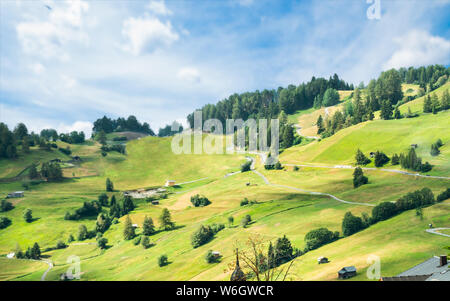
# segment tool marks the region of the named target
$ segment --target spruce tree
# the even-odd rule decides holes
[[[143,224],[143,235],[149,236],[153,234],[154,234],[155,230],[154,224],[152,218],[147,218],[149,217],[145,216]]]
[[[444,110],[450,109],[450,94],[448,89],[443,92],[441,102],[441,109]]]
[[[29,174],[29,178],[31,179],[35,179],[38,178],[39,174],[38,173],[35,165],[33,164],[30,168]]]
[[[114,191],[114,186],[112,181],[108,178],[106,180],[106,191],[110,192]]]
[[[174,227],[174,223],[171,219],[171,215],[168,209],[166,208],[164,208],[159,218],[160,224],[162,229],[167,230],[171,229]]]
[[[123,235],[125,240],[130,240],[134,238],[135,236],[135,230],[132,224],[130,217],[127,214],[127,217],[125,221],[124,226]]]
[[[423,111],[424,113],[428,113],[432,112],[432,104],[431,100],[430,95],[426,95],[424,100],[423,107]]]
[[[32,210],[28,208],[23,212],[23,216],[24,220],[28,223],[32,222],[33,219],[32,214]]]
[[[365,165],[371,162],[371,160],[364,155],[359,148],[356,153],[355,160],[356,158],[356,164],[359,165]]]
[[[388,100],[383,100],[381,106],[381,110],[380,117],[385,120],[388,120],[392,118],[393,109],[390,101]]]

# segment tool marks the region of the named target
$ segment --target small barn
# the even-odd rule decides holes
[[[24,197],[24,192],[22,191],[15,191],[17,192],[12,192],[7,195],[7,198],[20,198]]]
[[[418,144],[411,144],[411,148],[417,148],[418,146]]]
[[[373,158],[374,158],[375,154],[375,152],[370,152],[370,157]]]
[[[167,180],[165,184],[166,187],[170,187],[174,186],[176,182],[173,180]]]
[[[318,260],[318,264],[322,264],[330,262],[329,261],[327,257],[320,257],[316,260]]]
[[[159,205],[159,201],[157,200],[153,200],[151,201],[152,205]]]
[[[137,224],[132,224],[132,227],[135,228],[139,228],[139,225]]]
[[[350,267],[345,267],[341,269],[338,273],[338,278],[341,279],[347,279],[356,276],[356,268],[353,266],[348,266]]]
[[[78,156],[74,156],[73,155],[72,160],[77,162],[81,161],[81,158]]]
[[[212,251],[212,255],[216,258],[220,257],[221,255],[219,251]]]

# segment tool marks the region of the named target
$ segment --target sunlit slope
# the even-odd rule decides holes
[[[194,180],[206,177],[212,177],[223,176],[229,172],[239,170],[240,166],[245,160],[243,155],[209,154],[175,154],[171,148],[171,138],[146,137],[139,140],[135,140],[127,143],[127,155],[125,159],[110,164],[106,167],[105,176],[110,178],[118,188],[126,189],[143,187],[157,185],[163,185],[166,180],[170,179],[179,182]]]
[[[412,101],[402,105],[399,107],[402,114],[408,112],[408,108],[410,108],[411,112],[414,113],[423,113],[423,104],[425,97],[426,96],[422,96]],[[450,90],[450,82],[447,82],[447,83],[430,93],[433,95],[434,93],[439,97],[439,101],[441,102],[441,98],[444,91],[446,90]]]
[[[371,152],[379,150],[385,152],[389,157],[394,153],[406,152],[409,148],[411,144],[418,144],[417,153],[424,160],[436,165],[430,173],[433,174],[450,175],[450,111],[439,112],[437,115],[430,114],[426,114],[416,118],[395,120],[377,120],[361,123],[351,127],[343,129],[331,137],[303,146],[297,147],[293,147],[284,151],[280,156],[282,162],[297,163],[316,163],[353,164],[355,161],[354,157],[357,149],[361,149],[367,155]],[[441,149],[441,154],[436,157],[431,157],[430,152],[431,144],[436,142],[440,138],[445,144]]]

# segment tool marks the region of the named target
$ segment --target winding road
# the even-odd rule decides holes
[[[450,235],[448,234],[446,234],[438,232],[438,231],[443,230],[450,230],[450,228],[433,228],[431,229],[426,229],[425,231],[429,233],[443,236],[448,237],[450,237]]]

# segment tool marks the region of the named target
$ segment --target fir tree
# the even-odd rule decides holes
[[[126,221],[125,219],[123,234],[125,240],[130,240],[134,238],[135,236],[135,230],[132,224],[131,220],[129,216],[127,216]]]
[[[152,218],[147,218],[149,217],[145,216],[143,224],[143,235],[149,236],[155,233],[155,229],[154,224]]]

